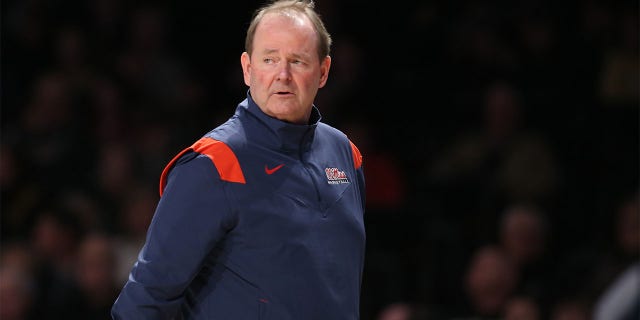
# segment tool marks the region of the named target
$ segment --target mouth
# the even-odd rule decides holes
[[[287,91],[276,91],[275,94],[280,95],[287,95],[292,94],[291,92]]]

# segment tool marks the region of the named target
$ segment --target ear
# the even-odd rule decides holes
[[[327,81],[331,64],[331,58],[330,56],[326,56],[321,63],[320,68],[320,75],[319,88],[320,88],[324,87]]]
[[[251,66],[250,57],[248,53],[247,52],[243,52],[241,56],[241,64],[243,72],[244,81],[247,86],[250,86],[251,81]]]

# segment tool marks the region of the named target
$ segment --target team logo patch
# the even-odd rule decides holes
[[[349,183],[349,181],[344,171],[342,171],[337,168],[325,168],[325,173],[327,177],[328,181],[328,184],[340,184]]]

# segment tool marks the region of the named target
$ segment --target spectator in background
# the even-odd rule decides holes
[[[25,243],[17,241],[3,242],[0,251],[0,319],[5,320],[35,320],[45,318],[39,316],[36,312],[38,309],[36,305],[38,294],[39,284],[35,276],[35,263],[30,249]]]
[[[592,320],[591,313],[590,303],[583,298],[579,297],[565,297],[554,303],[551,308],[549,320]]]
[[[636,320],[640,318],[640,262],[636,262],[620,273],[595,302],[593,315],[595,320]]]
[[[617,205],[612,226],[613,248],[606,250],[604,258],[599,259],[600,263],[594,274],[594,313],[595,320],[602,320],[606,319],[617,320],[637,319],[640,315],[640,196],[636,191],[623,198]]]
[[[526,205],[511,205],[506,208],[502,217],[499,223],[499,234],[500,244],[518,267],[524,267],[529,264],[534,263],[541,259],[544,255],[546,249],[549,231],[545,217],[535,207]]]
[[[65,25],[55,30],[54,45],[53,43],[54,68],[55,72],[65,77],[77,95],[83,95],[90,89],[97,76],[94,70],[95,66],[90,63],[89,56],[85,31],[78,26],[72,25]],[[87,109],[75,110],[79,112],[86,112]]]
[[[20,159],[25,159],[24,169],[32,181],[36,181],[41,185],[45,185],[49,179],[59,181],[59,187],[76,183],[84,178],[83,174],[87,172],[87,168],[91,163],[92,145],[88,143],[88,136],[84,134],[81,117],[82,113],[77,111],[77,100],[76,92],[68,76],[60,73],[46,73],[38,77],[33,87],[29,100],[22,110],[21,119],[22,133],[15,138],[21,142]],[[70,162],[69,158],[77,161]],[[74,171],[75,175],[68,175]]]
[[[34,216],[34,224],[31,233],[31,247],[38,258],[54,273],[64,278],[68,278],[72,273],[73,266],[75,262],[78,245],[82,236],[82,231],[77,219],[73,214],[62,207],[51,205],[44,205],[36,210]]]
[[[640,209],[637,190],[629,194],[624,194],[611,208],[611,222],[602,226],[602,234],[610,237],[609,241],[602,242],[600,246],[581,248],[567,254],[560,260],[556,262],[556,275],[551,280],[554,284],[552,293],[554,297],[550,302],[552,319],[563,319],[572,315],[572,319],[592,319],[596,311],[595,307],[599,304],[599,313],[611,315],[608,310],[609,302],[605,302],[614,294],[619,280],[629,270],[630,279],[634,279],[633,271],[633,265],[639,261],[640,253]],[[634,307],[632,303],[626,304],[624,300],[619,300],[619,307],[628,307],[631,313]],[[636,294],[633,288],[628,294]],[[623,285],[617,289],[626,290]]]
[[[23,169],[24,164],[20,160],[17,153],[18,148],[4,138],[0,145],[0,202],[2,205],[2,213],[0,216],[0,237],[3,241],[23,237],[28,231],[30,227],[27,212],[32,209],[33,203],[33,199],[38,197],[41,190],[35,183],[21,178],[25,176]]]
[[[143,111],[147,103],[153,105],[155,113],[163,117],[184,124],[179,128],[183,131],[190,130],[185,124],[194,123],[191,117],[194,107],[198,105],[203,90],[193,78],[187,65],[177,54],[175,48],[171,47],[169,41],[173,26],[169,21],[169,7],[165,4],[146,3],[132,9],[125,47],[116,58],[115,65],[116,74],[131,90],[127,92],[127,97],[139,106],[131,113],[134,117],[143,119],[147,114]]]
[[[33,286],[35,281],[30,276],[27,272],[15,268],[1,267],[0,270],[0,318],[4,320],[28,320],[37,318],[32,318],[30,313],[34,306],[35,295]]]
[[[137,259],[138,255],[144,244],[146,233],[150,223],[158,200],[157,191],[149,186],[131,185],[126,188],[126,193],[121,210],[118,214],[117,229],[121,231],[114,236],[114,247],[116,259],[116,265],[117,281],[119,285],[123,285],[127,281],[130,270]]]
[[[523,102],[517,87],[508,81],[497,81],[488,85],[484,92],[483,116],[478,128],[465,132],[454,140],[430,166],[428,179],[440,190],[449,190],[448,194],[456,194],[455,198],[449,199],[443,194],[444,209],[452,213],[448,219],[453,219],[462,226],[465,233],[471,236],[469,242],[485,241],[493,236],[496,216],[505,203],[528,203],[545,204],[554,197],[559,182],[558,175],[558,167],[553,150],[540,133],[526,127]],[[460,197],[468,201],[459,201]]]
[[[620,257],[624,270],[630,264],[636,262],[640,257],[640,195],[636,190],[622,199],[614,210],[613,233],[614,239],[614,250]]]
[[[519,271],[520,279],[518,286],[518,291],[542,299],[547,291],[548,279],[551,273],[551,269],[548,263],[550,256],[549,252],[550,238],[550,228],[546,215],[533,205],[523,205],[516,204],[508,206],[505,209],[499,222],[498,231],[499,244]]]
[[[407,302],[395,302],[387,305],[382,308],[379,313],[374,320],[427,320],[432,319],[430,316],[426,307],[420,304],[413,303]]]
[[[384,307],[376,318],[376,320],[407,320],[411,319],[412,312],[410,304],[406,303],[394,303]]]
[[[484,245],[477,248],[473,253],[469,262],[463,279],[464,297],[464,302],[459,309],[453,311],[453,315],[465,319],[473,319],[479,317],[483,319],[498,319],[501,315],[510,297],[514,294],[519,282],[519,271],[510,258],[499,246],[493,245]]]
[[[67,320],[82,320],[86,319],[99,320],[111,320],[110,309],[116,298],[120,288],[116,284],[116,276],[115,259],[112,241],[108,235],[98,232],[90,232],[83,239],[79,246],[77,259],[73,272],[73,286],[65,295],[65,301],[61,302],[64,309],[59,310],[59,318]]]
[[[125,139],[131,133],[127,131],[127,123],[132,119],[124,119],[127,115],[125,108],[126,106],[121,87],[116,83],[108,79],[103,79],[94,81],[88,102],[93,106],[92,115],[89,119],[94,125],[89,131],[99,145],[103,145],[113,143]]]
[[[33,226],[30,234],[29,245],[34,254],[35,264],[35,277],[39,285],[37,299],[34,304],[38,309],[39,314],[45,317],[62,317],[68,309],[74,307],[68,303],[75,287],[73,278],[78,249],[83,235],[83,231],[76,217],[62,206],[54,205],[55,201],[51,201],[35,210]]]
[[[621,18],[617,21],[613,21],[615,34],[614,38],[609,40],[613,43],[608,45],[605,49],[602,72],[599,79],[599,97],[610,107],[631,107],[636,106],[640,98],[640,74],[637,72],[640,68],[640,62],[638,58],[639,52],[638,11],[628,11],[623,13]]]
[[[508,299],[508,300],[505,304],[501,319],[504,320],[540,320],[544,319],[543,314],[538,302],[534,297],[525,295],[514,295]]]
[[[75,272],[75,278],[80,294],[80,310],[76,311],[78,314],[77,319],[88,319],[103,320],[111,319],[110,311],[111,307],[117,296],[120,287],[116,282],[116,274],[117,270],[113,244],[111,237],[104,233],[94,232],[86,236],[80,246]]]
[[[116,226],[121,211],[129,190],[129,186],[136,185],[138,176],[136,169],[136,160],[133,149],[124,141],[120,140],[101,144],[98,151],[98,157],[94,164],[93,173],[94,181],[91,187],[94,195],[106,215],[104,220],[106,221],[108,226]]]

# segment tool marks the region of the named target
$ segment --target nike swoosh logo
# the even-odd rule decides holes
[[[265,165],[265,172],[269,175],[273,174],[274,173],[278,170],[284,166],[284,164],[281,164],[273,168],[271,168],[271,169],[266,166],[268,165]]]

